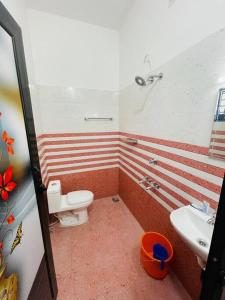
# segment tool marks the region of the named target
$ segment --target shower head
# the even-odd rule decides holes
[[[140,86],[145,86],[154,82],[156,78],[157,79],[159,80],[163,78],[163,73],[159,73],[158,75],[149,75],[145,78],[144,78],[140,76],[136,76],[135,78],[135,82]]]
[[[146,81],[143,77],[139,76],[137,76],[135,77],[135,81],[138,85],[142,86],[146,86]]]

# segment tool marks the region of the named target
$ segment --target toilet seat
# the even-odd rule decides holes
[[[93,193],[87,190],[81,190],[79,191],[74,191],[67,194],[67,203],[72,206],[77,206],[90,202],[92,202],[94,195]]]

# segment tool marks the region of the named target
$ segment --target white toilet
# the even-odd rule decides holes
[[[60,225],[65,227],[68,226],[74,226],[82,224],[88,221],[88,216],[87,207],[92,203],[94,198],[94,194],[87,190],[83,190],[71,192],[66,195],[61,195],[61,183],[59,179],[54,181],[50,181],[48,187],[47,192],[49,211],[49,213],[56,213],[60,221]]]

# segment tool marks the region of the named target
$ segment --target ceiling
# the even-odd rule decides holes
[[[135,0],[27,0],[27,7],[30,8],[40,10],[46,12],[55,14],[70,18],[73,18],[81,21],[106,27],[113,29],[119,29],[122,24],[123,20],[132,4]]]

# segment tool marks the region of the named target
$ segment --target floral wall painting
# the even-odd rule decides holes
[[[38,211],[33,179],[30,167],[30,159],[22,105],[19,85],[12,41],[11,36],[0,26],[0,296],[8,291],[4,287],[8,281],[14,286],[13,290],[17,295],[15,299],[27,299],[39,266],[44,251]],[[32,252],[32,257],[29,262],[29,256]]]

